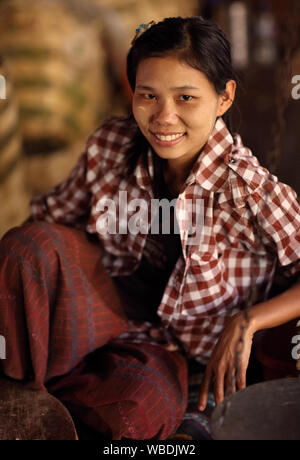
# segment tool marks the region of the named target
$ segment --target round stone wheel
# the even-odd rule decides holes
[[[45,391],[40,391],[29,389],[24,385],[8,379],[2,378],[0,381],[0,440],[74,440],[78,439],[75,427],[72,419],[68,411],[60,401]]]
[[[226,397],[222,403],[216,407],[212,415],[211,426],[213,439],[218,440],[300,440],[300,378],[287,378],[276,380],[268,381],[252,385],[243,390],[239,391],[230,397]]]

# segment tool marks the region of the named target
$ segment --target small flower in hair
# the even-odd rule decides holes
[[[136,30],[136,34],[134,38],[131,43],[132,46],[138,38],[147,30],[151,28],[152,26],[156,24],[157,23],[153,20],[146,24],[141,24]]]

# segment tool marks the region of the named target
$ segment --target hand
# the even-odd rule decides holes
[[[242,326],[245,325],[245,320],[241,312],[234,316],[228,319],[207,365],[203,380],[201,386],[198,402],[198,407],[200,411],[205,410],[210,386],[213,382],[214,386],[214,398],[217,405],[223,401],[224,397],[224,392],[229,389],[233,392],[244,388],[246,387],[246,373],[249,362],[250,355],[254,331],[251,330],[250,324],[244,330],[243,347],[241,351],[239,341],[242,331]],[[238,368],[238,372],[236,376],[236,384],[232,385],[236,370],[236,364]],[[237,345],[239,353],[238,360],[236,363],[236,357]]]

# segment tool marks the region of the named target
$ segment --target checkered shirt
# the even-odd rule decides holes
[[[190,357],[196,357],[203,365],[207,362],[227,317],[246,307],[251,286],[255,285],[255,303],[266,300],[277,266],[282,266],[287,277],[299,272],[300,244],[300,203],[294,190],[261,166],[248,148],[244,147],[239,135],[231,135],[222,119],[218,119],[207,143],[195,163],[176,202],[176,212],[183,252],[176,263],[165,289],[158,311],[162,326],[155,331],[150,323],[129,322],[129,330],[121,337],[139,341],[156,341],[158,337],[178,342]],[[31,217],[35,220],[42,220],[75,226],[97,234],[103,246],[103,262],[111,276],[131,275],[139,266],[153,215],[149,217],[150,201],[154,198],[151,183],[153,175],[153,163],[151,149],[147,155],[148,169],[140,157],[133,174],[128,178],[125,173],[126,150],[137,127],[133,120],[114,118],[105,122],[88,140],[85,151],[67,179],[45,195],[34,198],[31,203]],[[128,221],[137,211],[124,213],[124,205],[120,199],[120,191],[127,197],[128,203],[135,199],[143,199],[148,205],[142,209],[143,230],[135,234],[125,229]],[[113,234],[100,231],[98,225],[107,214],[105,203],[115,203],[116,221],[116,230]]]

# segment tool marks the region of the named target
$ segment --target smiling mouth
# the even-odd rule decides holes
[[[180,139],[182,137],[186,134],[184,133],[164,134],[154,133],[153,133],[152,133],[159,141],[168,142]]]

